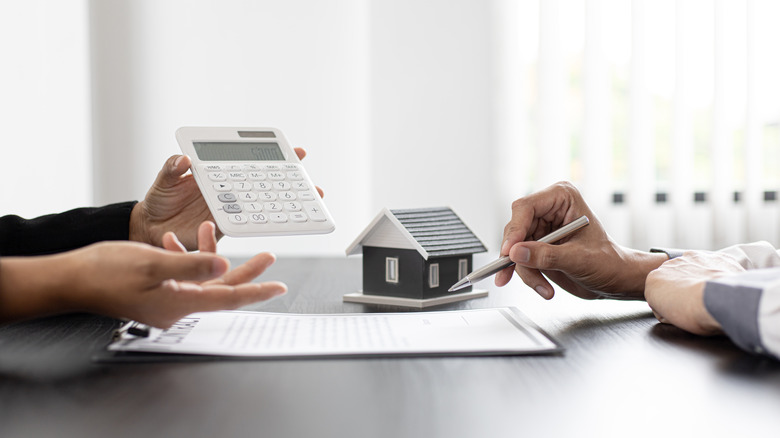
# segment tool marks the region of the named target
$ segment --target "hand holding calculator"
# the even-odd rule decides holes
[[[237,237],[330,233],[335,229],[334,222],[306,171],[279,129],[271,128],[186,127],[177,129],[176,137],[182,151],[191,158],[193,175],[219,228],[225,235]]]

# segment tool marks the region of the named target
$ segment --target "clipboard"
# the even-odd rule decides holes
[[[127,331],[119,331],[117,338],[92,359],[99,362],[149,362],[170,361],[302,359],[389,357],[438,357],[561,354],[563,347],[516,308],[502,308],[431,312],[332,314],[298,314],[232,311],[205,312],[189,315],[166,330],[150,328],[148,336],[137,336]]]

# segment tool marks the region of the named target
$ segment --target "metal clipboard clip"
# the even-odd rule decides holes
[[[148,337],[150,333],[150,329],[147,325],[130,320],[125,320],[123,324],[119,328],[115,329],[112,335],[112,340],[115,341],[121,339],[124,334],[126,333],[133,336],[140,337]]]

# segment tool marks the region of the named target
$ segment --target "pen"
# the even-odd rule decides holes
[[[490,276],[491,276],[504,269],[515,264],[510,260],[509,256],[504,256],[480,268],[475,270],[460,280],[447,291],[452,292],[462,289]],[[571,234],[589,224],[589,220],[586,215],[581,217],[573,221],[551,233],[539,239],[538,242],[549,243],[553,243]]]

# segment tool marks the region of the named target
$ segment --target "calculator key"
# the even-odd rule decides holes
[[[229,217],[230,222],[234,224],[246,224],[247,220],[246,216],[239,214],[230,214]]]
[[[266,164],[262,166],[262,169],[266,171],[278,171],[282,168],[278,165],[274,164]]]
[[[301,211],[302,209],[302,205],[298,202],[285,202],[284,205],[284,209],[287,211],[294,211],[292,212]]]
[[[240,171],[242,166],[233,164],[234,165],[226,165],[225,168],[228,172],[233,172]]]
[[[288,219],[287,215],[282,213],[271,213],[270,216],[271,221],[277,223],[285,223],[289,220]]]
[[[282,203],[278,202],[267,202],[263,204],[264,211],[269,212],[278,212],[282,211]]]
[[[257,171],[261,170],[261,166],[257,164],[251,163],[249,164],[244,164],[242,168],[242,170],[249,172]]]
[[[308,191],[304,192],[298,192],[298,198],[302,201],[313,201],[316,199],[315,198],[312,192]]]
[[[268,219],[266,215],[261,213],[253,213],[249,215],[249,219],[254,223],[260,224],[264,224],[268,222]]]
[[[269,182],[255,182],[253,186],[255,190],[263,191],[267,191],[271,189],[272,187],[271,183]]]
[[[248,174],[248,178],[253,181],[261,181],[266,179],[266,174],[261,172],[249,172]]]
[[[290,190],[291,186],[292,185],[288,182],[284,181],[275,181],[273,184],[274,189],[282,191]]]
[[[243,205],[244,209],[244,211],[254,213],[263,211],[262,210],[262,204],[260,203],[250,202],[252,203],[246,203]]]
[[[219,192],[227,192],[231,190],[232,190],[232,185],[229,183],[214,183],[213,186],[214,190],[218,191]]]
[[[236,196],[232,193],[219,193],[217,197],[221,202],[228,203],[233,203],[237,201],[237,200]]]
[[[297,171],[292,171],[294,172],[287,172],[287,178],[294,181],[298,181],[303,179],[303,176],[301,172]]]
[[[274,192],[263,192],[259,193],[258,198],[259,200],[268,201],[276,201],[277,199],[277,194]]]
[[[304,210],[313,221],[320,222],[326,221],[327,219],[320,205],[316,202],[304,202],[303,205]]]
[[[225,181],[227,180],[227,176],[225,173],[221,172],[212,172],[208,174],[210,180],[217,182]]]
[[[288,171],[295,171],[300,169],[298,164],[292,163],[286,163],[282,165],[283,170]]]
[[[248,191],[252,189],[252,184],[243,181],[239,181],[235,183],[234,182],[234,186],[237,191],[241,191],[244,192]]]
[[[243,201],[244,202],[253,202],[257,200],[257,196],[255,193],[249,192],[245,192],[243,193],[242,193],[238,196],[239,200]]]
[[[229,204],[224,204],[223,206],[223,210],[227,213],[232,214],[237,213],[241,213],[242,211],[242,207],[236,203],[231,203]]]
[[[219,165],[205,165],[201,167],[207,172],[215,172],[223,170],[221,169],[223,168]]]
[[[306,182],[301,181],[297,181],[291,184],[295,190],[307,190],[310,188],[309,187]]]
[[[293,192],[289,191],[285,191],[278,194],[279,200],[284,201],[293,201],[297,199],[297,195]]]
[[[246,174],[242,172],[229,172],[228,176],[230,180],[238,181],[242,181],[246,180]]]
[[[276,171],[273,171],[268,173],[267,175],[270,180],[279,181],[286,179],[284,173]]]
[[[289,216],[292,221],[300,223],[305,222],[309,219],[308,218],[305,213],[301,212],[294,212],[289,214]]]

